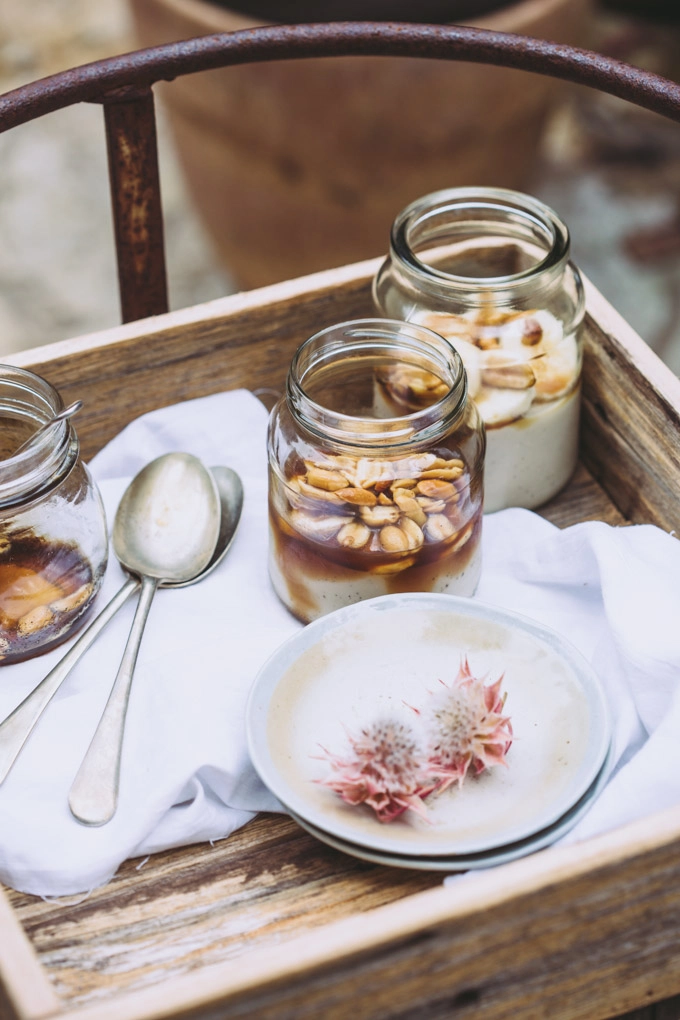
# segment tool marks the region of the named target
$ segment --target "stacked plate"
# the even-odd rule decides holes
[[[339,610],[309,625],[278,649],[256,678],[247,710],[249,752],[259,775],[300,825],[320,840],[355,857],[387,865],[450,872],[493,866],[540,849],[560,838],[589,810],[608,778],[611,767],[611,720],[601,683],[579,652],[555,633],[523,617],[472,600],[443,595],[410,593],[382,597]],[[462,664],[467,663],[472,674],[489,685],[501,678],[507,698],[502,713],[510,717],[514,734],[504,765],[497,765],[425,798],[425,817],[410,810],[389,822],[381,822],[368,804],[350,805],[324,783],[333,776],[334,760],[352,758],[352,742],[379,720],[404,725],[425,748],[428,740],[419,730],[443,688],[453,686]]]

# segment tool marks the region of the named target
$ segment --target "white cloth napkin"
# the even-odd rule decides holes
[[[519,612],[555,629],[579,648],[592,665],[606,689],[614,720],[614,769],[605,789],[592,808],[562,842],[579,841],[680,802],[680,622],[680,541],[655,526],[643,525],[615,528],[599,522],[585,522],[561,531],[534,513],[514,509],[492,515],[484,521],[484,569],[476,597]]]
[[[267,576],[266,410],[252,394],[238,391],[187,402],[143,416],[118,435],[90,464],[104,497],[110,523],[121,495],[133,475],[150,460],[173,449],[192,452],[208,464],[227,464],[240,472],[245,488],[244,514],[234,545],[218,570],[199,585],[175,591],[159,591],[150,614],[135,673],[125,738],[119,807],[112,821],[99,829],[82,826],[70,816],[67,794],[108,696],[132,619],[134,598],[102,634],[56,694],[0,791],[0,880],[20,890],[47,896],[85,892],[109,880],[124,859],[180,845],[225,837],[259,810],[280,810],[280,805],[258,780],[247,758],[244,727],[245,702],[255,674],[274,649],[300,627],[273,595]],[[652,526],[617,528],[588,522],[562,531],[531,512],[510,509],[487,517],[483,525],[484,566],[477,598],[520,612],[554,628],[580,648],[603,679],[614,711],[617,767],[605,791],[571,837],[583,838],[680,800],[680,579],[680,542]],[[64,654],[64,646],[48,655],[0,670],[0,717],[7,715]],[[102,607],[125,580],[114,557],[108,568],[100,601]]]
[[[74,669],[48,707],[0,790],[0,881],[20,890],[47,896],[87,891],[109,880],[124,859],[175,846],[224,837],[249,820],[257,810],[281,810],[276,800],[260,782],[248,761],[244,728],[245,701],[258,669],[279,644],[301,626],[278,601],[269,584],[266,559],[267,542],[266,409],[251,393],[237,391],[188,402],[141,417],[115,438],[89,465],[103,495],[110,526],[119,500],[131,478],[151,459],[177,449],[198,455],[206,465],[225,464],[239,472],[244,486],[244,509],[235,541],[221,567],[199,584],[175,591],[159,589],[152,605],[135,672],[126,726],[118,810],[110,823],[95,829],[74,821],[67,804],[68,791],[104,708],[131,624],[137,597],[131,598]],[[0,718],[4,718],[64,654],[67,644],[49,654],[0,670]],[[112,552],[99,602],[101,608],[124,583],[125,577]]]

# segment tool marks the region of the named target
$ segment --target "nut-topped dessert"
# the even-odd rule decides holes
[[[79,443],[70,421],[61,421],[43,433],[24,452],[18,452],[22,444],[63,409],[61,398],[46,380],[28,371],[4,365],[0,369],[0,667],[40,655],[63,642],[86,621],[100,588],[107,562],[108,538],[104,510],[97,487],[79,456]]]
[[[393,226],[390,255],[374,281],[374,301],[381,312],[422,324],[448,339],[460,354],[468,376],[469,393],[480,413],[488,436],[485,469],[485,510],[491,511],[514,505],[534,508],[553,496],[567,482],[576,465],[580,395],[581,349],[578,332],[585,308],[579,272],[568,262],[569,240],[567,228],[549,208],[531,197],[504,190],[482,188],[441,191],[415,202],[400,214]],[[402,372],[383,383],[382,396],[387,393],[385,412],[404,413],[418,403],[408,391],[410,379]],[[415,376],[415,390],[422,390],[423,379]]]
[[[277,595],[305,623],[343,605],[395,591],[432,591],[471,595],[479,578],[484,439],[478,414],[466,395],[466,378],[459,358],[441,338],[418,326],[381,320],[363,320],[325,329],[301,347],[291,365],[286,396],[274,409],[270,425],[270,573]],[[403,369],[436,379],[417,409],[405,413],[384,415],[374,395],[382,380]]]

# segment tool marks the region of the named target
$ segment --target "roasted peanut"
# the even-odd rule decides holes
[[[403,517],[401,523],[401,529],[406,534],[409,544],[409,549],[413,550],[418,549],[424,544],[424,536],[423,532],[417,523],[409,517]]]
[[[536,379],[534,372],[530,365],[522,362],[502,366],[482,369],[482,382],[487,386],[504,389],[527,389],[535,385]]]
[[[400,552],[407,551],[411,545],[405,532],[399,527],[391,525],[382,528],[379,535],[381,547],[387,552]]]
[[[398,507],[393,505],[389,506],[361,507],[360,512],[360,516],[365,523],[372,526],[382,526],[392,524],[396,524],[400,516],[400,512]]]
[[[451,550],[455,552],[462,548],[468,541],[472,535],[474,528],[473,522],[471,522],[463,529],[462,529],[458,536],[451,546]]]
[[[435,479],[426,479],[418,482],[417,491],[422,495],[434,499],[452,500],[457,501],[458,497],[458,493],[454,485],[447,481]]]
[[[37,606],[20,618],[17,624],[17,630],[20,635],[28,635],[44,628],[53,620],[53,614],[51,610],[48,606]]]
[[[458,467],[438,468],[430,469],[421,473],[421,479],[428,479],[437,478],[445,480],[454,480],[459,478],[463,472],[462,466]]]
[[[359,506],[375,506],[377,503],[377,498],[374,492],[369,489],[349,487],[344,489],[338,490],[335,494],[342,500],[348,503]]]
[[[71,594],[63,598],[50,603],[50,608],[55,612],[68,612],[73,610],[83,604],[92,593],[93,585],[90,583],[82,586]]]
[[[424,527],[425,536],[431,541],[436,542],[443,541],[450,537],[454,532],[454,526],[446,515],[442,514],[434,514],[429,516]]]
[[[394,495],[395,503],[404,514],[418,525],[423,525],[427,517],[425,511],[420,506],[410,490],[395,490]]]
[[[319,488],[310,484],[299,476],[297,480],[300,494],[312,498],[326,502],[340,504],[341,501],[336,494],[325,489]]]
[[[439,513],[445,509],[445,504],[444,500],[437,500],[425,496],[419,495],[415,497],[418,503],[428,514]]]
[[[543,335],[543,328],[538,320],[530,317],[526,319],[523,325],[523,329],[522,344],[528,346],[534,346],[542,341]]]
[[[333,537],[348,521],[347,517],[339,516],[313,516],[304,512],[295,510],[291,512],[289,519],[291,525],[298,532],[308,537],[322,540]]]
[[[349,548],[362,548],[368,541],[371,535],[370,529],[364,524],[357,522],[351,522],[343,526],[337,534],[337,540],[343,546]]]
[[[312,466],[307,470],[307,482],[311,485],[332,492],[345,488],[349,485],[349,481],[342,473]]]

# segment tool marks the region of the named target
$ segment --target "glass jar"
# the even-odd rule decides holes
[[[584,314],[583,288],[579,272],[569,260],[569,234],[566,226],[550,208],[530,196],[505,189],[483,188],[446,189],[419,199],[403,210],[393,223],[389,256],[378,271],[373,286],[374,302],[380,314],[424,325],[447,338],[461,355],[468,377],[469,396],[475,401],[486,428],[485,511],[494,511],[508,506],[537,507],[557,493],[571,477],[577,460],[582,352],[579,330]]]
[[[59,394],[48,382],[29,371],[0,365],[0,664],[8,665],[47,651],[67,639],[85,620],[100,587],[107,561],[108,539],[104,509],[99,492],[79,456],[79,442],[69,420],[58,422],[22,453],[14,455],[23,442],[64,408]]]
[[[473,595],[482,565],[480,548],[484,438],[482,425],[474,404],[467,399],[467,381],[460,358],[448,342],[426,328],[401,322],[373,319],[347,322],[324,329],[302,344],[292,360],[285,393],[272,411],[269,428],[270,577],[280,599],[304,623],[354,602],[394,592],[427,591]]]

